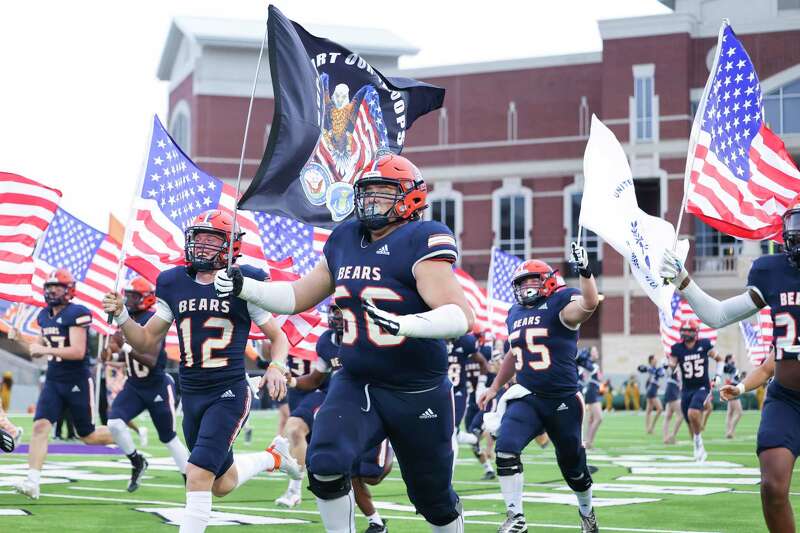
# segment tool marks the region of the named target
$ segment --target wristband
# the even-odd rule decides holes
[[[114,316],[114,321],[118,326],[122,326],[126,321],[130,319],[130,316],[125,306],[123,306],[121,312],[118,316]]]
[[[290,388],[295,388],[297,385],[297,378],[293,376],[292,375],[289,381],[288,380],[287,386]]]
[[[592,277],[592,273],[590,268],[588,266],[585,268],[578,268],[578,272],[581,277],[587,278],[587,279]]]
[[[120,360],[120,354],[117,352],[113,352],[111,355],[111,361],[114,362],[119,362]]]
[[[267,369],[268,370],[273,367],[280,371],[283,375],[284,373],[285,375],[287,368],[280,363],[275,361],[271,361]]]
[[[736,385],[737,390],[739,391],[739,395],[741,395],[745,393],[746,391],[745,386],[743,382],[741,382]]]

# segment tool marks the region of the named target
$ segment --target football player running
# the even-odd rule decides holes
[[[775,379],[770,383],[767,398],[763,408],[757,439],[757,453],[760,465],[762,506],[767,526],[771,532],[795,531],[795,522],[789,498],[789,491],[794,464],[800,449],[800,364],[798,360],[800,345],[797,326],[800,319],[800,204],[795,203],[783,214],[782,231],[784,252],[757,257],[750,268],[746,290],[740,295],[720,301],[704,292],[690,277],[682,262],[671,249],[665,250],[659,273],[675,285],[700,319],[711,327],[720,328],[749,317],[765,306],[769,304],[773,325],[774,371]],[[737,387],[741,393],[758,383],[768,371],[768,366],[762,373],[759,368]]]
[[[232,294],[273,312],[289,314],[310,308],[332,294],[347,323],[339,353],[343,367],[333,379],[322,408],[318,411],[307,455],[310,489],[314,494],[327,532],[354,532],[354,508],[350,479],[355,459],[388,436],[401,465],[409,499],[435,532],[463,532],[460,504],[451,482],[453,455],[451,440],[454,433],[452,387],[447,376],[447,357],[444,339],[459,337],[470,330],[474,318],[452,269],[458,251],[451,231],[440,222],[419,220],[426,205],[427,188],[418,169],[406,157],[386,154],[371,162],[354,185],[356,219],[343,222],[334,229],[324,247],[324,256],[308,275],[292,283],[263,283],[241,276],[238,270],[217,273],[215,284],[219,294]]]
[[[75,294],[75,280],[67,269],[59,269],[50,274],[44,285],[44,298],[47,305],[36,318],[42,333],[39,343],[29,344],[28,349],[32,357],[48,356],[48,365],[45,381],[37,403],[28,457],[29,468],[27,478],[15,486],[16,491],[34,499],[39,499],[41,470],[47,454],[48,442],[52,426],[67,408],[71,412],[79,439],[88,444],[112,444],[113,440],[107,427],[94,425],[92,419],[92,407],[94,395],[94,385],[90,376],[89,367],[87,332],[92,320],[91,312],[85,307],[71,302]]]
[[[190,451],[186,472],[186,505],[179,533],[202,533],[210,520],[212,494],[218,497],[225,496],[260,472],[280,470],[292,477],[299,477],[299,468],[289,452],[288,440],[278,436],[263,453],[233,455],[232,446],[249,414],[252,395],[245,372],[244,353],[252,321],[270,338],[276,325],[268,313],[237,298],[221,298],[214,293],[213,282],[215,273],[227,266],[229,244],[233,240],[234,261],[238,254],[242,233],[233,227],[232,216],[217,210],[211,210],[198,215],[185,231],[185,266],[178,266],[160,273],[156,282],[156,312],[143,326],[132,319],[119,294],[109,292],[103,299],[104,309],[113,315],[129,344],[139,353],[157,353],[173,321],[177,324],[181,354],[180,375],[184,438]],[[273,398],[281,398],[285,393],[284,368],[274,362],[264,374],[259,388],[265,386]],[[244,265],[239,271],[249,279],[265,280],[266,274],[258,269]]]
[[[677,435],[683,420],[681,409],[681,402],[680,370],[676,367],[670,367],[669,360],[665,360],[662,364],[666,373],[666,384],[663,399],[664,410],[663,439],[664,444],[675,444]],[[675,422],[670,429],[670,422],[675,415]]]
[[[663,411],[662,405],[658,395],[661,380],[666,376],[666,372],[663,367],[657,365],[656,357],[653,353],[648,356],[648,365],[639,365],[638,372],[647,374],[646,389],[646,434],[652,434],[658,419]]]
[[[556,273],[548,264],[538,260],[526,260],[518,266],[512,278],[513,293],[517,302],[509,311],[506,323],[508,328],[510,348],[495,379],[478,403],[483,409],[515,374],[517,383],[504,393],[507,406],[502,419],[496,444],[497,470],[507,510],[507,519],[497,533],[521,533],[527,531],[522,502],[523,488],[523,469],[521,454],[530,441],[543,430],[547,432],[555,448],[558,465],[566,482],[577,497],[583,533],[598,532],[598,527],[592,504],[592,480],[582,439],[584,403],[579,384],[576,357],[579,326],[591,317],[599,302],[597,287],[589,266],[586,249],[572,242],[571,258],[577,266],[580,277],[580,290],[572,288],[559,289]]]

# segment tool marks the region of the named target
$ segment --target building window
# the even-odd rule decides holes
[[[734,272],[736,267],[736,257],[742,252],[742,242],[731,236],[722,233],[698,219],[695,219],[695,271],[704,272]]]
[[[654,89],[654,65],[634,65],[634,85],[635,137],[637,141],[653,141]]]
[[[463,228],[462,209],[462,193],[452,188],[452,183],[445,181],[436,181],[433,191],[428,193],[427,199],[430,207],[424,211],[424,218],[428,220],[436,220],[446,225],[453,232],[460,252],[461,246],[460,236]]]
[[[776,134],[789,133],[796,133],[800,132],[800,80],[794,81],[765,95],[763,99],[765,115],[768,125]]]
[[[507,139],[510,141],[516,140],[518,137],[518,121],[517,110],[515,102],[511,101],[509,104],[507,112]]]
[[[532,190],[522,187],[520,178],[509,178],[504,180],[504,186],[493,192],[493,216],[495,240],[495,246],[506,252],[524,259],[528,258],[530,247],[530,233],[532,221]]]
[[[442,107],[440,110],[438,124],[438,142],[440,145],[444,145],[448,144],[448,119],[446,107]]]
[[[176,105],[172,113],[169,123],[169,132],[173,139],[182,150],[186,154],[191,156],[191,139],[190,116],[190,109],[188,104],[185,100],[181,100]]]

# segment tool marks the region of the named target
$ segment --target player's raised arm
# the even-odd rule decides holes
[[[660,276],[670,281],[687,301],[700,319],[709,326],[716,329],[738,322],[754,314],[766,305],[752,280],[753,273],[751,270],[751,278],[748,282],[749,288],[744,293],[721,301],[706,293],[691,279],[683,263],[671,249],[665,248],[659,271]]]
[[[160,345],[164,339],[172,322],[171,311],[164,305],[157,304],[156,314],[152,316],[143,327],[130,318],[122,297],[118,293],[110,292],[103,297],[103,307],[106,312],[112,314],[116,323],[122,331],[127,341],[133,349],[143,353],[158,352]],[[164,312],[169,313],[169,320],[164,316]]]
[[[577,265],[579,274],[581,295],[577,296],[561,310],[561,318],[564,324],[574,330],[584,322],[589,319],[599,304],[599,295],[594,277],[588,265],[588,255],[585,248],[573,242],[571,245],[571,260]]]
[[[324,255],[314,268],[305,276],[293,282],[279,281],[260,281],[243,276],[238,268],[233,268],[229,271],[221,270],[216,274],[214,281],[214,288],[219,297],[237,296],[252,304],[270,312],[284,315],[290,315],[310,309],[318,304],[333,292],[334,288],[331,274]]]

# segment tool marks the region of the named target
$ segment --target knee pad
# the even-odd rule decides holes
[[[333,476],[319,475],[311,473],[309,476],[309,490],[316,496],[321,499],[326,500],[336,499],[348,495],[351,489],[351,482],[349,476],[341,475]]]
[[[520,456],[519,454],[508,453],[504,452],[496,452],[496,458],[497,472],[499,476],[509,476],[523,472],[523,467]]]
[[[463,531],[463,508],[460,500],[457,500],[454,506],[430,508],[419,511],[430,525],[434,526],[431,530],[435,532],[446,531]]]
[[[562,472],[566,482],[571,489],[576,492],[583,492],[587,490],[592,486],[593,482],[592,478],[587,466],[584,464],[581,472],[576,476],[570,475],[573,473]]]

